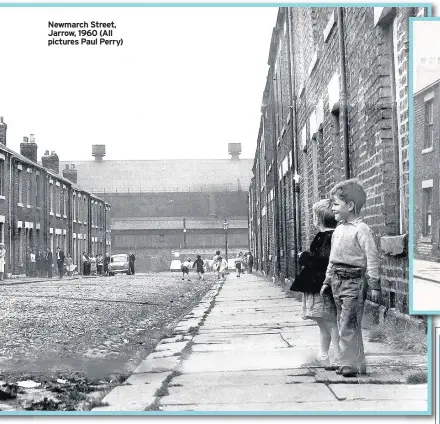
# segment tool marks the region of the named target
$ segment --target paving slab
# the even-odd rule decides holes
[[[306,347],[302,349],[278,349],[263,351],[261,350],[252,352],[246,351],[202,352],[193,352],[181,365],[180,371],[185,373],[202,372],[213,372],[249,370],[278,369],[286,369],[299,368],[304,363],[311,359],[310,348]]]
[[[407,377],[412,371],[408,369],[406,372],[393,370],[382,368],[377,368],[369,366],[367,375],[361,375],[355,378],[346,378],[341,375],[336,374],[334,371],[327,371],[322,368],[314,369],[316,382],[330,384],[405,384]]]
[[[386,384],[382,385],[372,384],[358,384],[355,391],[352,385],[336,384],[331,384],[329,387],[338,399],[343,400],[357,399],[362,400],[391,400],[399,402],[408,400],[409,401],[419,400],[420,401],[427,401],[428,397],[428,390],[427,385],[394,385]]]
[[[279,402],[280,399],[295,399],[295,401],[304,401],[312,399],[318,399],[323,402],[336,401],[335,397],[325,384],[309,383],[300,384],[285,384],[271,385],[269,390],[267,386],[260,386],[256,385],[243,387],[231,386],[220,386],[208,391],[202,386],[193,386],[190,391],[184,387],[168,387],[169,395],[162,398],[160,403],[169,405],[176,404],[207,404],[224,403],[226,399],[230,403],[242,404],[247,403],[272,402]]]
[[[129,385],[146,385],[151,384],[160,387],[165,379],[172,373],[170,372],[165,372],[163,373],[147,373],[133,374],[123,383]]]
[[[274,385],[295,383],[295,381],[299,381],[303,378],[313,378],[310,382],[314,382],[315,378],[311,376],[310,370],[303,368],[298,369],[284,370],[270,370],[248,371],[216,372],[184,374],[174,377],[170,384],[178,384],[189,388],[196,387],[207,387],[209,388],[223,386],[233,386],[237,387]]]
[[[369,412],[385,411],[396,412],[422,412],[427,411],[427,403],[422,401],[409,401],[407,400],[403,402],[389,401],[347,401],[325,402],[288,402],[284,403],[276,402],[235,404],[231,403],[201,404],[172,405],[164,404],[161,408],[162,411],[212,411],[223,412],[227,411],[260,412],[268,411],[279,412],[324,412],[328,411]]]
[[[156,400],[155,392],[161,387],[162,382],[157,381],[153,383],[141,385],[140,384],[132,385],[125,385],[119,386],[114,389],[106,396],[102,399],[102,403],[108,403],[108,405],[93,409],[93,411],[143,411]]]
[[[263,348],[263,350],[281,348],[288,348],[289,344],[285,342],[279,334],[262,334],[258,335],[239,335],[232,337],[219,339],[218,337],[215,341],[212,337],[208,343],[201,343],[197,340],[193,340],[194,344],[192,347],[192,352],[232,350],[244,350],[259,349]]]
[[[189,342],[185,340],[185,342],[164,343],[160,343],[156,346],[155,350],[156,352],[169,351],[173,353],[175,352],[179,352],[185,348]]]
[[[180,362],[180,359],[176,356],[170,356],[172,357],[160,358],[152,358],[148,357],[134,370],[134,374],[155,372],[156,373],[164,372],[169,371],[176,369]]]

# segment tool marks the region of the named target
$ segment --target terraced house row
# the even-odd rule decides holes
[[[408,35],[409,17],[426,16],[426,8],[319,7],[299,8],[280,8],[271,42],[268,62],[269,68],[261,109],[261,118],[249,195],[249,236],[257,270],[284,279],[294,277],[298,271],[297,254],[308,248],[314,235],[312,204],[325,197],[336,183],[346,178],[356,178],[363,184],[368,198],[362,216],[375,232],[383,257],[381,272],[383,305],[397,313],[408,313],[408,202],[409,198],[408,127]]]
[[[30,251],[33,248],[45,251],[49,247],[54,253],[58,245],[66,254],[71,253],[75,264],[80,264],[82,252],[105,254],[111,248],[110,227],[110,205],[91,193],[82,189],[77,183],[77,170],[68,164],[60,175],[59,158],[55,152],[46,151],[41,160],[41,164],[37,162],[37,146],[34,136],[24,137],[20,147],[20,155],[6,146],[6,138],[7,126],[0,116],[0,241],[4,243],[7,252],[5,273],[10,274],[25,274]]]

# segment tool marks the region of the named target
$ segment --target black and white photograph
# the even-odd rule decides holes
[[[440,142],[440,126],[437,118],[440,108],[439,98],[440,94],[440,48],[435,44],[429,42],[434,37],[440,36],[440,19],[432,18],[412,22],[413,94],[413,149],[414,167],[413,190],[414,235],[413,288],[412,308],[415,313],[439,314],[440,310],[439,296],[440,292],[440,228],[439,224],[440,198],[440,183],[439,178],[440,174],[438,166]]]
[[[0,392],[0,415],[106,415],[124,413],[152,415],[230,414],[245,415],[428,415],[432,414],[431,319],[422,314],[413,316],[410,285],[410,257],[414,251],[414,294],[418,276],[427,287],[438,251],[438,172],[431,175],[439,145],[435,101],[440,85],[440,54],[436,63],[432,51],[419,50],[414,100],[415,152],[415,192],[420,198],[414,210],[414,248],[409,245],[410,205],[410,19],[432,16],[430,5],[360,5],[217,6],[87,5],[0,7],[1,88],[0,93]]]

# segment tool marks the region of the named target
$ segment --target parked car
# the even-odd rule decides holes
[[[114,275],[118,273],[125,273],[130,276],[129,261],[128,254],[117,254],[111,256],[110,261],[108,268],[109,275]]]
[[[174,272],[175,271],[181,272],[181,268],[182,262],[179,260],[172,260],[170,267],[170,271]]]

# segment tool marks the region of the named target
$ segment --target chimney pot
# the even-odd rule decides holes
[[[51,152],[50,156],[48,151],[47,150],[45,156],[42,157],[42,163],[43,167],[47,168],[52,170],[58,174],[60,172],[59,167],[59,158],[56,154],[55,151],[51,151]]]
[[[29,140],[31,143],[35,143],[35,138],[34,134],[30,134],[30,136]]]
[[[37,161],[37,153],[38,147],[34,140],[33,142],[32,140],[33,134],[31,134],[31,142],[29,142],[29,138],[27,137],[23,137],[23,141],[20,145],[20,154],[24,156],[28,159],[36,163]]]
[[[49,151],[47,149],[45,152],[46,157],[47,156],[49,155]]]
[[[0,116],[0,143],[4,144],[6,147],[6,140],[7,126],[4,122],[3,120],[3,116]]]
[[[63,170],[63,177],[71,181],[71,182],[76,184],[77,182],[77,171],[74,164],[71,164],[69,167],[69,164],[66,164],[66,168],[64,169]]]

